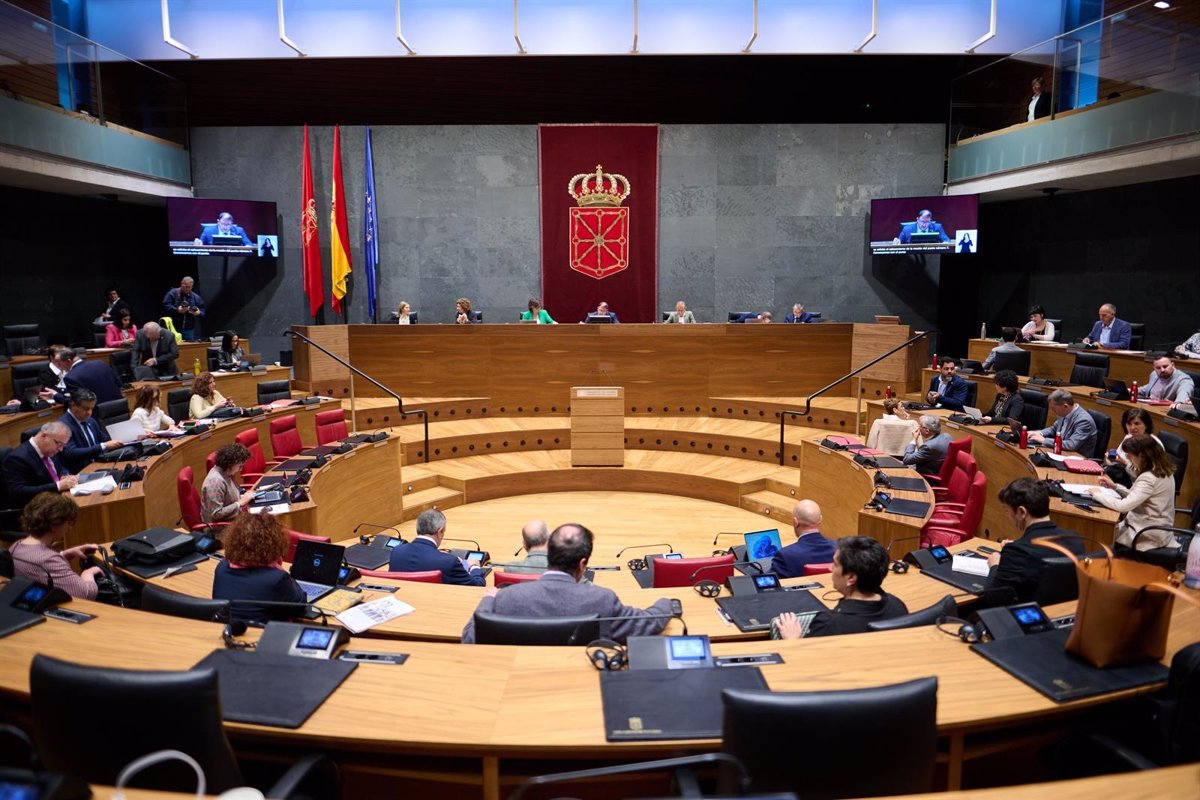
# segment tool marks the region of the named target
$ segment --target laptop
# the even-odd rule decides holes
[[[110,438],[120,442],[124,445],[132,444],[145,436],[145,431],[141,423],[133,419],[109,424],[106,427]]]
[[[780,536],[778,528],[744,533],[744,555],[738,556],[738,560],[754,561],[764,573],[770,571],[771,564],[775,555],[782,547]],[[746,565],[746,569],[753,569],[750,565]]]
[[[312,603],[333,591],[337,587],[339,574],[345,552],[345,546],[306,540],[300,540],[296,546],[290,573],[307,596],[307,602]]]
[[[590,324],[612,324],[612,318],[606,314],[601,314],[589,313],[587,317],[586,322]]]
[[[982,424],[982,411],[977,408],[963,405],[963,414],[951,414],[949,417],[950,421],[961,424],[975,425]]]
[[[910,234],[910,242],[914,244],[929,244],[941,242],[941,235],[936,232],[917,232],[915,231]]]

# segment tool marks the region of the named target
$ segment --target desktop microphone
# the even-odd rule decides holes
[[[744,534],[737,532],[718,532],[711,543],[715,546],[719,538],[723,536],[743,536]]]
[[[352,535],[358,535],[359,530],[364,526],[373,528],[379,530],[388,530],[392,531],[403,541],[401,534],[396,528],[389,526],[385,526],[368,522],[363,522],[356,526],[352,531]],[[370,544],[370,537],[363,535],[358,537],[361,544]]]
[[[707,570],[720,569],[741,566],[752,566],[757,570],[759,574],[765,574],[765,572],[759,564],[755,561],[736,561],[731,563],[713,564],[700,567],[688,577],[689,583],[694,582],[699,574]]]
[[[442,541],[453,541],[469,543],[474,545],[475,550],[482,550],[481,546],[475,540],[458,538],[447,537],[443,537]]]
[[[631,549],[635,549],[657,547],[667,547],[669,552],[675,552],[669,543],[656,543],[654,544],[634,545],[621,549],[619,552],[615,554],[614,558],[618,558],[625,552]]]

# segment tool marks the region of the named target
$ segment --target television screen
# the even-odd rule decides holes
[[[187,198],[167,198],[169,247],[174,255],[205,255],[275,257],[278,253],[278,242],[276,204],[272,202]]]
[[[976,253],[979,245],[978,225],[978,195],[877,199],[871,202],[870,247],[872,255],[908,253]]]

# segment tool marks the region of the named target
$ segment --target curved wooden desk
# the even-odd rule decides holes
[[[368,649],[411,654],[403,667],[361,665],[298,730],[226,724],[240,752],[261,755],[321,751],[336,757],[347,776],[385,781],[398,775],[481,785],[486,800],[499,798],[501,784],[555,768],[543,762],[567,759],[631,759],[716,749],[716,740],[606,743],[597,674],[578,648],[467,646],[409,641],[371,640]],[[785,663],[761,669],[772,690],[793,691],[861,688],[932,675],[939,678],[937,723],[949,769],[950,789],[959,787],[964,763],[976,753],[995,752],[998,740],[1046,729],[1079,712],[1130,695],[1134,692],[1057,705],[968,650],[958,639],[929,627],[844,637],[772,642],[769,649],[784,656]],[[185,670],[221,646],[220,625],[149,614],[75,600],[70,606],[98,616],[82,627],[52,620],[7,637],[0,651],[0,687],[7,716],[28,714],[29,668],[34,653],[105,667]],[[1200,609],[1176,603],[1167,655],[1200,638]],[[761,652],[763,642],[716,643],[717,655]],[[520,759],[512,777],[505,770],[507,759]]]
[[[1065,383],[1069,382],[1075,362],[1075,351],[1062,344],[1056,344],[1020,342],[1019,346],[1031,353],[1030,374],[1036,376],[1054,378]],[[1122,381],[1129,385],[1134,381],[1143,386],[1152,370],[1146,351],[1096,349],[1085,352],[1109,356],[1109,377]],[[968,344],[968,358],[984,362],[993,347],[999,344],[999,340],[981,339],[971,339]]]

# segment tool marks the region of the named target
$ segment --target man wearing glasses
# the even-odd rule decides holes
[[[77,478],[61,463],[60,454],[71,438],[70,430],[61,422],[53,421],[44,424],[34,436],[11,452],[5,460],[2,467],[3,476],[11,506],[22,508],[36,495],[43,492],[60,492],[69,490],[77,485]]]

